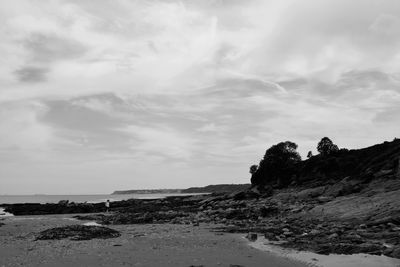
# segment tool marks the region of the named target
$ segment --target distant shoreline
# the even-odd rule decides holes
[[[111,195],[115,195],[132,194],[169,194],[180,193],[185,189],[138,189],[136,190],[118,190],[111,193]]]
[[[217,184],[213,185],[209,185],[201,187],[192,187],[185,189],[147,189],[125,190],[119,190],[115,191],[110,195],[119,194],[152,194],[159,193],[163,194],[176,193],[222,193],[240,191],[248,189],[250,186],[250,184]]]

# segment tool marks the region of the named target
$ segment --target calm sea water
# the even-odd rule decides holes
[[[49,203],[57,203],[61,200],[68,200],[71,202],[81,203],[85,202],[92,203],[105,202],[108,198],[108,200],[113,201],[125,200],[133,198],[140,199],[151,199],[164,198],[170,196],[198,195],[196,194],[180,194],[176,193],[174,194],[133,194],[111,195],[107,194],[103,195],[97,194],[99,195],[0,195],[0,204],[31,203],[42,203],[40,204]]]

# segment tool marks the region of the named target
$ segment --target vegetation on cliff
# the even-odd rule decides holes
[[[400,140],[396,139],[391,142],[387,142],[358,150],[339,149],[329,138],[325,137],[319,142],[317,148],[320,154],[313,156],[310,154],[307,160],[302,161],[296,150],[298,146],[294,143],[289,141],[283,142],[273,146],[267,150],[256,171],[254,165],[251,168],[252,177],[251,182],[253,186],[271,186],[275,188],[281,188],[290,185],[298,185],[306,183],[317,183],[321,184],[332,183],[347,177],[350,180],[360,180],[366,182],[383,175],[398,176],[400,172],[399,168],[400,154]]]
[[[248,189],[250,186],[250,184],[218,184],[216,185],[210,185],[203,187],[193,187],[186,189],[182,190],[181,193],[216,193],[229,192],[240,191]]]

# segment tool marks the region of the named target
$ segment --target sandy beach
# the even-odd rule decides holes
[[[95,239],[83,241],[73,241],[66,239],[59,240],[35,241],[35,233],[54,227],[86,223],[72,218],[73,215],[49,215],[45,216],[21,216],[4,218],[1,222],[5,224],[0,227],[0,266],[116,266],[147,266],[151,267],[164,266],[218,266],[287,267],[291,266],[298,267],[307,265],[289,258],[280,257],[276,254],[262,251],[251,247],[241,234],[223,234],[210,231],[211,226],[206,224],[199,224],[201,226],[164,224],[130,225],[111,226],[111,228],[120,231],[121,236],[117,238],[105,239]]]

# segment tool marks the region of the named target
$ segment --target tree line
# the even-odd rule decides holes
[[[297,151],[298,146],[296,143],[289,141],[285,141],[272,146],[268,149],[258,165],[254,165],[250,166],[251,182],[253,186],[271,184],[273,183],[280,187],[286,186],[295,179],[297,164],[302,161],[300,154]],[[339,149],[337,145],[333,143],[331,139],[327,137],[323,137],[317,145],[317,150],[322,158],[333,155],[339,151]],[[313,156],[310,150],[307,155],[308,158],[312,158]]]

